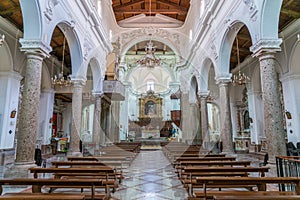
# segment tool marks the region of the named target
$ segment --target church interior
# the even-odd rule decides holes
[[[206,199],[222,200],[279,199],[300,199],[300,91],[296,88],[300,81],[300,37],[300,0],[83,0],[0,0],[0,199],[61,199],[164,200],[179,199],[195,200]]]

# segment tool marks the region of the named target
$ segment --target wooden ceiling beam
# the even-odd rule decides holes
[[[182,10],[174,9],[154,9],[156,10],[151,10],[151,14],[158,14],[156,13],[163,14],[176,14],[183,15],[187,14],[187,11],[180,9]],[[123,9],[114,9],[114,12],[118,14],[122,14],[120,13],[127,14],[139,14],[141,13],[150,14],[150,11],[145,9],[134,9],[130,10],[126,9],[121,8]]]
[[[128,2],[121,5],[115,6],[113,6],[113,9],[116,9],[127,8],[131,6],[133,6],[137,4],[140,4],[145,2],[145,0],[133,0],[130,2]]]
[[[180,10],[185,10],[187,9],[175,3],[170,1],[171,0],[155,0],[160,3],[174,8]]]
[[[300,18],[300,12],[299,12],[292,10],[283,8],[282,7],[281,12],[295,18]]]
[[[20,7],[14,7],[1,11],[0,12],[0,16],[4,16],[11,15],[15,12],[20,11]]]

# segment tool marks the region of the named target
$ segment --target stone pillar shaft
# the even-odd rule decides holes
[[[278,89],[278,79],[276,71],[276,67],[277,63],[273,54],[269,53],[266,53],[259,56],[262,88],[262,93],[264,108],[264,118],[266,135],[267,139],[269,159],[270,163],[275,163],[275,155],[286,155],[285,137],[284,133],[285,133],[283,125],[283,120],[282,109],[280,101],[280,95]]]
[[[73,84],[72,104],[72,118],[70,138],[70,148],[69,150],[71,153],[76,152],[80,152],[80,148],[79,150],[80,144],[80,137],[81,127],[82,107],[82,93],[83,85],[81,81],[74,81]]]
[[[42,64],[44,55],[36,52],[26,52],[27,59],[26,68],[23,91],[21,107],[21,113],[19,116],[19,122],[17,139],[16,160],[16,164],[27,164],[34,163],[34,154],[36,146],[36,142],[38,126],[39,103],[40,97],[40,88],[41,82]]]
[[[201,128],[202,134],[203,148],[207,149],[209,146],[210,140],[210,136],[208,126],[208,117],[207,100],[208,94],[201,94],[200,92],[200,98],[201,116]]]
[[[221,137],[223,148],[223,152],[227,152],[229,153],[233,152],[233,148],[232,131],[232,125],[230,108],[229,93],[229,89],[228,87],[229,81],[221,81],[220,83],[219,81],[220,99],[220,115],[221,133]]]
[[[95,107],[94,111],[93,126],[93,133],[92,137],[93,142],[94,142],[98,145],[100,142],[101,126],[101,95],[97,94],[95,94]]]

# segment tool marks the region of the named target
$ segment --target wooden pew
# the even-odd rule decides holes
[[[175,167],[176,171],[176,172],[180,173],[181,171],[185,169],[185,167],[192,166],[219,166],[217,167],[224,166],[232,166],[230,167],[237,166],[241,166],[245,167],[250,166],[251,162],[252,161],[221,161],[223,160],[217,161],[205,161],[193,160],[191,161],[182,161]]]
[[[186,161],[232,161],[236,160],[236,157],[178,157],[180,158],[175,158],[177,159],[173,161],[173,166],[175,167],[181,163],[179,162]]]
[[[2,186],[5,185],[31,185],[32,187],[32,193],[42,193],[41,188],[44,186],[59,186],[63,188],[83,187],[92,189],[91,190],[91,196],[93,200],[95,196],[95,187],[103,186],[103,183],[101,179],[52,179],[54,178],[48,179],[27,178],[15,178],[13,179],[0,179],[0,194],[2,194],[3,190]]]
[[[5,196],[0,196],[0,199],[13,200],[53,200],[82,200],[86,199],[84,194],[73,194],[55,193],[40,193],[42,194],[36,193],[7,193],[3,195]],[[105,197],[106,196],[102,197],[105,198]]]
[[[88,180],[92,178],[98,178],[102,179],[102,188],[105,188],[105,191],[108,195],[111,187],[112,188],[114,192],[115,190],[118,186],[117,175],[115,169],[111,167],[105,166],[100,166],[98,167],[93,167],[67,168],[37,168],[35,167],[27,169],[34,174],[34,178],[38,179],[38,174],[49,173],[53,174],[54,178],[62,180],[62,178],[67,179],[86,179]]]
[[[270,194],[269,196],[264,195],[262,196],[256,196],[258,195],[252,196],[219,196],[217,195],[212,198],[215,200],[300,200],[300,195],[290,195],[282,196],[284,195],[276,196]]]
[[[50,163],[56,168],[61,167],[92,167],[107,166],[112,167],[115,169],[115,173],[120,183],[123,178],[122,169],[123,169],[122,162],[123,161],[107,161],[103,162],[99,161],[54,161]]]
[[[243,196],[251,195],[255,195],[255,200],[257,196],[258,197],[263,196],[267,198],[267,196],[282,196],[286,195],[291,196],[295,195],[300,195],[300,178],[296,177],[197,177],[194,182],[190,183],[190,191],[195,194],[196,197],[200,197],[209,198],[215,195],[219,200],[223,196],[237,196],[231,199],[242,199]],[[267,184],[291,184],[295,186],[295,193],[290,191],[286,192],[282,192],[266,191],[267,187]],[[247,191],[243,194],[241,194],[245,191],[235,191],[237,190],[229,191],[207,191],[207,188],[214,187],[223,188],[244,188],[248,185],[249,188],[256,186],[258,191]],[[195,192],[194,189],[197,185],[202,187],[204,191]]]

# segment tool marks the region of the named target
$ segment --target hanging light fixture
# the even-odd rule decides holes
[[[237,58],[238,64],[237,62],[238,70],[238,75],[233,75],[232,80],[232,84],[235,85],[243,85],[249,82],[250,80],[250,78],[243,73],[241,73],[240,66],[239,48],[238,42],[238,38],[236,35],[236,39],[237,53]]]
[[[2,46],[5,40],[5,35],[3,33],[2,36],[0,38],[0,48]]]
[[[64,63],[65,47],[65,36],[63,42],[62,58],[61,71],[58,76],[58,78],[55,74],[53,79],[52,77],[52,84],[57,86],[64,87],[68,87],[72,85],[72,83],[70,78],[68,75],[65,79],[64,74]]]
[[[150,38],[150,40],[147,44],[147,46],[145,46],[145,50],[146,54],[143,58],[137,61],[138,64],[143,67],[152,68],[159,66],[160,66],[161,62],[160,59],[157,59],[154,54],[156,50],[156,48],[153,44],[151,40]]]

